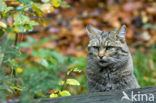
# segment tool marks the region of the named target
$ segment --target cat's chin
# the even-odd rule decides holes
[[[103,67],[107,67],[109,64],[110,63],[99,62],[99,64],[98,62],[99,66]]]

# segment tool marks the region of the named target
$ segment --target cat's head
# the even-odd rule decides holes
[[[111,31],[102,31],[97,29],[90,25],[87,25],[87,29],[88,35],[90,39],[88,46],[88,56],[91,58],[101,66],[105,67],[111,65],[121,65],[127,61],[128,59],[129,50],[126,43],[125,39],[126,33],[126,26],[124,25],[119,29],[118,29]],[[118,63],[120,64],[117,64]]]

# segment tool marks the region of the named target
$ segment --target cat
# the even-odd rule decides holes
[[[88,46],[87,62],[87,66],[86,70],[88,82],[88,92],[103,92],[113,90],[120,90],[125,89],[138,88],[140,87],[133,72],[133,64],[131,54],[127,45],[126,42],[125,35],[126,37],[126,26],[124,25],[119,29],[118,29],[111,31],[102,31],[90,25],[86,25],[88,26],[86,27],[88,35],[90,39]]]

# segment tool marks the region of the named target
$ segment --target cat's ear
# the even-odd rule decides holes
[[[126,25],[123,25],[119,30],[118,36],[121,38],[125,39],[126,35]]]
[[[88,24],[86,28],[88,35],[90,39],[93,39],[99,36],[102,32],[101,30],[97,29],[89,24]]]

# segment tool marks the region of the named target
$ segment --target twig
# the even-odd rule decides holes
[[[18,34],[16,32],[15,39],[15,46],[17,46],[18,38]]]

